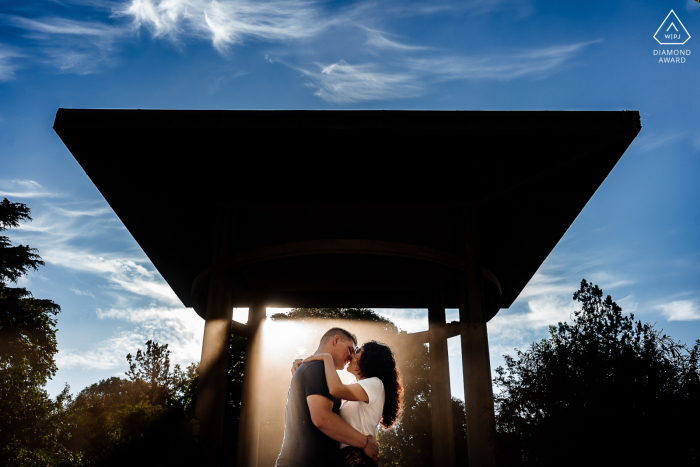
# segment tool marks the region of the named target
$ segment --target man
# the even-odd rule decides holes
[[[285,428],[283,445],[276,463],[276,467],[336,467],[338,460],[340,442],[362,449],[376,464],[378,456],[378,445],[374,437],[362,435],[339,417],[340,400],[331,396],[326,381],[323,361],[313,361],[300,364],[293,375],[288,394],[285,415]],[[324,334],[314,355],[327,353],[332,356],[337,370],[343,369],[352,359],[357,343],[356,336],[341,328],[332,328]]]

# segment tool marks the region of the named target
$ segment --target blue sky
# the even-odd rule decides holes
[[[47,265],[21,281],[37,297],[54,299],[63,309],[58,318],[59,372],[46,388],[55,396],[67,381],[74,392],[97,380],[126,372],[125,354],[136,351],[149,337],[170,344],[174,361],[184,364],[198,360],[204,323],[192,310],[184,309],[51,128],[57,108],[283,109],[602,110],[640,110],[642,132],[510,309],[501,311],[489,324],[492,368],[504,362],[501,356],[546,336],[548,325],[569,319],[575,305],[571,297],[582,277],[599,285],[635,317],[655,324],[676,339],[691,343],[700,338],[700,133],[697,129],[700,107],[699,68],[700,4],[694,1],[549,2],[500,0],[343,2],[218,0],[4,0],[0,5],[0,195],[30,206],[34,221],[10,232],[11,239],[38,248]],[[672,8],[692,38],[683,45],[658,45],[653,36]],[[377,310],[409,332],[428,327],[425,310]],[[689,50],[685,63],[660,63],[655,50]],[[453,394],[462,397],[461,377],[453,371]],[[451,359],[457,371],[459,342],[451,340]]]

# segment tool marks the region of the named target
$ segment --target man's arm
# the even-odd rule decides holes
[[[354,447],[362,448],[368,456],[377,464],[378,454],[378,445],[374,437],[369,436],[369,444],[367,441],[367,437],[353,428],[332,411],[333,405],[333,401],[322,395],[308,395],[307,401],[310,411],[311,418],[314,425],[326,435],[335,440]]]

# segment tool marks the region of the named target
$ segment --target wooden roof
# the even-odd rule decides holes
[[[202,315],[207,268],[211,264],[217,204],[232,205],[229,261],[236,306],[247,306],[252,289],[265,294],[269,306],[353,306],[407,308],[428,307],[433,286],[446,286],[446,308],[457,308],[456,275],[465,259],[461,204],[473,202],[478,213],[479,252],[488,283],[489,319],[501,308],[509,307],[641,130],[638,111],[240,111],[59,109],[54,124],[55,131],[185,306],[193,306]]]

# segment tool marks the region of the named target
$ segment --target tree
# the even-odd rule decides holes
[[[694,424],[700,414],[700,340],[691,348],[662,334],[651,325],[634,320],[634,315],[626,316],[609,295],[604,299],[602,290],[584,279],[572,298],[581,304],[581,310],[575,311],[572,324],[564,323],[549,327],[549,338],[532,344],[527,351],[517,351],[517,358],[505,355],[506,368],[497,367],[494,383],[501,391],[495,395],[500,452],[503,465],[691,465],[700,462],[700,432]]]
[[[168,346],[149,340],[146,344],[146,351],[137,350],[136,356],[128,355],[129,371],[125,372],[129,379],[114,377],[96,383],[82,390],[73,402],[70,420],[72,439],[67,445],[74,453],[84,451],[86,460],[92,465],[104,466],[121,465],[127,462],[131,465],[178,465],[196,461],[196,450],[193,444],[190,405],[193,401],[192,386],[196,392],[196,365],[192,364],[183,372],[177,364],[171,372]]]
[[[43,387],[48,379],[55,375],[57,368],[53,357],[57,352],[55,315],[59,313],[60,307],[50,300],[36,299],[25,288],[8,287],[8,282],[14,283],[25,274],[44,264],[34,249],[24,245],[13,246],[7,236],[0,236],[0,464],[29,466],[34,465],[47,466],[70,462],[76,465],[80,463],[80,455],[74,455],[65,449],[62,443],[67,435],[64,417],[70,399],[67,387],[55,401],[50,399]],[[0,203],[0,232],[17,227],[21,221],[31,220],[28,207],[20,203],[12,203],[5,199]]]

